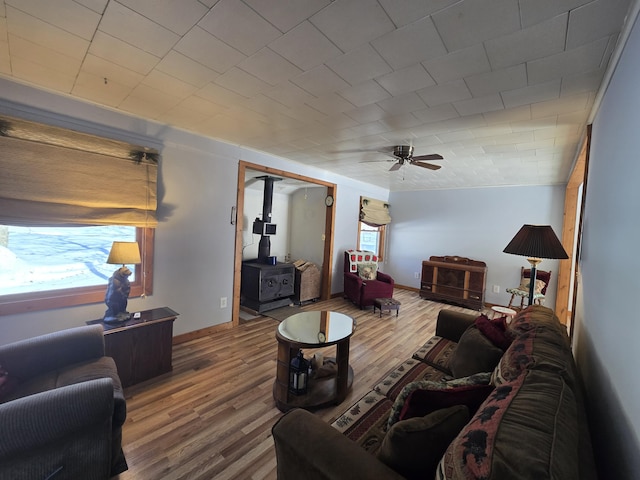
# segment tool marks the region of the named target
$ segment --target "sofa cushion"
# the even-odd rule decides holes
[[[433,478],[438,463],[447,447],[469,420],[469,412],[463,404],[443,409],[437,410],[425,416],[413,418],[398,422],[390,428],[383,440],[377,455],[381,461],[408,479],[416,479]]]
[[[399,421],[418,416],[424,416],[436,410],[457,405],[466,405],[470,410],[471,414],[475,413],[478,407],[486,398],[493,388],[490,382],[491,374],[486,372],[459,379],[432,381],[426,380],[411,382],[405,386],[395,400],[389,416],[388,427]]]
[[[412,358],[419,360],[441,370],[451,376],[451,372],[449,368],[449,361],[451,356],[457,345],[457,343],[442,337],[436,335],[434,336],[412,355]]]
[[[431,366],[412,358],[407,360],[394,369],[389,373],[378,383],[374,386],[374,390],[392,400],[394,400],[408,383],[420,380],[427,380],[436,381],[442,379],[445,375],[445,373]]]
[[[526,479],[581,479],[579,468],[579,427],[575,397],[560,375],[542,371],[527,370],[514,381],[498,386],[447,449],[438,467],[436,478],[440,480],[451,479],[481,479],[485,480],[511,478]]]
[[[0,365],[0,402],[3,402],[12,392],[16,386],[16,382],[14,378],[9,375],[9,372]]]
[[[334,421],[331,425],[333,427],[371,453],[375,454],[378,450],[387,432],[387,422],[392,403],[388,398],[373,390],[368,392],[363,396]]]
[[[495,345],[481,333],[477,326],[473,325],[466,330],[462,335],[449,361],[449,367],[453,376],[457,378],[461,377],[465,377],[476,373],[493,371],[503,355],[503,351]]]

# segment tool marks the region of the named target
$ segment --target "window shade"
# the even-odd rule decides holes
[[[0,146],[0,224],[22,225],[79,224],[102,225],[123,225],[141,227],[155,227],[157,223],[156,215],[157,203],[157,153],[149,149],[139,150],[130,145],[77,132],[42,125],[43,131],[38,131],[39,124],[18,120],[7,120],[1,118]],[[24,138],[14,138],[17,134]]]
[[[360,221],[369,225],[376,227],[391,223],[391,218],[389,212],[389,204],[383,201],[362,197],[361,198]]]

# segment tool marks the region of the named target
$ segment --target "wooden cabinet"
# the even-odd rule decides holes
[[[108,324],[99,319],[86,322],[88,324],[102,324],[104,329],[105,354],[113,358],[117,367],[122,386],[126,387],[154,377],[172,370],[172,351],[173,323],[179,314],[169,308],[163,307],[140,312],[140,318],[131,319],[119,324]]]
[[[420,296],[426,299],[456,304],[469,308],[479,310],[483,307],[487,268],[485,263],[464,257],[454,256],[431,256],[429,260],[422,262],[422,272]]]

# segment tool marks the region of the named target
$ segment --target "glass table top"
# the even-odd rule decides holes
[[[284,339],[300,343],[320,345],[340,341],[352,335],[355,329],[355,321],[347,315],[341,313],[328,311],[308,311],[295,314],[287,318],[280,323],[278,327],[278,332]]]

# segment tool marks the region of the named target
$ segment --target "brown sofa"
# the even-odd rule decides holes
[[[128,469],[121,446],[122,426],[126,417],[126,403],[114,360],[105,356],[102,326],[95,325],[69,329],[5,345],[0,347],[0,372],[3,376],[0,385],[0,479],[104,480]]]
[[[415,352],[414,356],[391,371],[366,394],[348,408],[330,426],[306,410],[292,410],[279,419],[273,428],[279,479],[390,479],[413,478],[460,479],[526,479],[589,480],[596,476],[582,393],[565,327],[561,325],[551,309],[533,305],[519,313],[500,336],[499,322],[447,310],[441,310],[437,322],[436,335]]]

